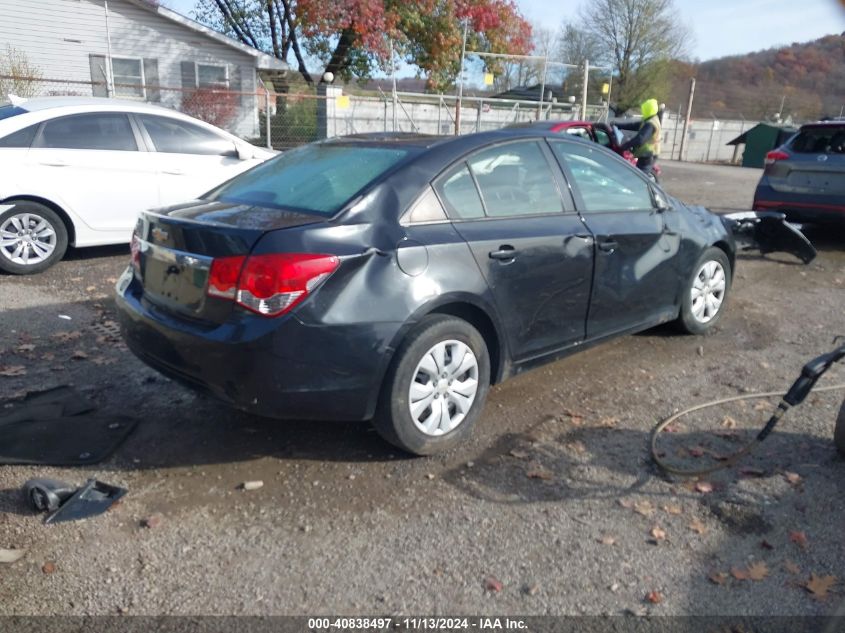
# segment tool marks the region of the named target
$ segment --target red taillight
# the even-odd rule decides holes
[[[339,266],[339,259],[333,255],[284,253],[218,258],[213,260],[209,276],[208,295],[222,298],[233,299],[240,305],[263,316],[278,316],[290,310],[303,300]]]
[[[775,150],[767,153],[765,160],[766,166],[771,165],[778,161],[787,159],[791,156],[789,154],[783,151],[779,150]]]
[[[209,277],[207,292],[208,295],[222,298],[231,299],[235,299],[240,272],[243,266],[246,256],[236,256],[232,257],[218,258],[212,261]]]

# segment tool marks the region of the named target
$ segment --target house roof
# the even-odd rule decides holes
[[[177,12],[159,5],[149,0],[125,0],[133,5],[156,14],[165,19],[177,23],[184,27],[206,36],[220,43],[236,49],[254,58],[256,68],[263,69],[286,70],[290,67],[283,61],[273,56],[241,43],[191,19]]]

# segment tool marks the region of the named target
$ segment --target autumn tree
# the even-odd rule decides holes
[[[579,9],[577,21],[565,25],[561,36],[562,46],[572,55],[586,57],[603,65],[611,66],[614,71],[613,99],[618,112],[640,104],[643,99],[651,97],[663,98],[668,91],[670,61],[685,56],[687,43],[691,36],[675,11],[673,0],[594,0]],[[580,63],[580,59],[571,63]]]
[[[443,90],[452,84],[459,70],[464,20],[468,26],[468,49],[523,54],[531,46],[531,29],[512,0],[341,0],[333,2],[322,0],[199,0],[195,12],[200,21],[246,44],[287,61],[292,54],[300,75],[311,86],[317,81],[307,68],[308,57],[316,58],[326,71],[345,79],[369,77],[378,67],[385,68],[389,63],[391,45],[398,58],[419,68],[433,89]]]

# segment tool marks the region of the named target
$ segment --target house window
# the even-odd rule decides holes
[[[218,88],[227,89],[229,85],[227,66],[206,65],[197,63],[197,88]]]
[[[143,67],[141,59],[112,58],[112,64],[114,88],[115,96],[122,97],[128,97],[145,98]]]

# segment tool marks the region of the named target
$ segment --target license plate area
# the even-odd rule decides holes
[[[142,278],[145,295],[154,302],[179,311],[200,314],[205,306],[208,279],[212,258],[185,252],[141,241],[140,247]]]

